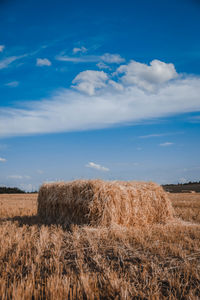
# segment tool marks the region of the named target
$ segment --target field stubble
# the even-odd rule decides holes
[[[87,226],[79,227],[74,225],[69,232],[58,225],[46,225],[36,216],[37,206],[37,195],[0,195],[0,299],[112,299],[200,299],[200,194],[169,194],[177,217],[182,220],[164,225],[154,225],[141,227],[126,228],[115,225],[108,228],[95,228]]]

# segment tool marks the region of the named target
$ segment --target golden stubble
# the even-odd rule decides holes
[[[37,195],[0,195],[0,299],[112,299],[200,299],[200,293],[200,194],[168,194],[174,208],[176,219],[165,224],[148,224],[144,226],[133,226],[129,227],[114,223],[107,226],[100,226],[96,227],[87,225],[82,226],[72,225],[68,231],[60,225],[47,224],[45,220],[37,216]]]

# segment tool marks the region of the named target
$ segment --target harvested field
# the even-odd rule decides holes
[[[128,182],[118,181],[108,182],[100,180],[75,180],[77,181],[45,184],[40,188],[38,199],[38,215],[44,220],[50,223],[57,223],[69,225],[73,223],[78,225],[85,224],[93,226],[110,226],[116,224],[129,227],[132,226],[143,226],[156,223],[166,223],[173,220],[173,208],[166,192],[158,185],[154,183],[140,182]]]
[[[168,194],[172,202],[176,216],[189,223],[172,222],[167,225],[161,224],[152,224],[142,227],[123,227],[117,224],[109,227],[73,226],[70,231],[66,231],[59,225],[48,225],[36,215],[37,211],[37,195],[0,195],[0,299],[117,299],[200,299],[200,220],[199,216],[200,206],[200,194]]]

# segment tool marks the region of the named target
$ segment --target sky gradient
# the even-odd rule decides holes
[[[29,191],[37,189],[44,181],[69,180],[80,178],[101,178],[109,180],[140,180],[155,181],[161,184],[194,181],[200,181],[200,161],[199,157],[200,139],[200,1],[178,0],[159,1],[155,0],[126,1],[71,1],[5,0],[0,3],[0,185],[16,186]]]

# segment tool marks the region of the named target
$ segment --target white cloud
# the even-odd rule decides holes
[[[145,135],[141,136],[139,136],[139,138],[144,139],[148,138],[161,137],[166,136],[177,135],[185,133],[183,132],[168,132],[166,133],[152,134]]]
[[[19,56],[12,56],[5,58],[1,60],[0,61],[0,69],[2,69],[6,68],[13,62],[26,56],[28,55],[26,54]]]
[[[75,54],[81,52],[79,53],[83,53],[87,52],[87,49],[83,46],[79,48],[74,47],[76,48],[73,48],[73,53]]]
[[[123,91],[124,88],[123,85],[112,80],[109,80],[108,83],[111,87],[112,86],[115,90],[119,91]]]
[[[55,57],[56,60],[61,61],[69,62],[80,63],[95,62],[99,61],[99,57],[97,56],[89,55],[77,57],[64,55],[59,55]]]
[[[100,165],[101,164],[97,164],[93,162],[88,162],[90,163],[86,164],[86,167],[95,169],[101,171],[107,171],[105,172],[109,171],[109,169],[105,167]]]
[[[24,108],[0,108],[0,137],[58,132],[64,132],[105,128],[117,125],[131,124],[140,123],[145,121],[177,114],[200,111],[200,77],[188,76],[183,77],[179,76],[173,80],[170,80],[164,83],[157,80],[156,89],[154,93],[146,91],[136,84],[128,85],[118,78],[116,78],[115,82],[122,85],[123,89],[119,90],[113,87],[110,82],[109,74],[104,72],[87,70],[77,75],[73,82],[76,89],[62,89],[58,90],[49,98],[25,104]]]
[[[165,147],[173,145],[175,143],[169,142],[163,142],[165,143],[161,143],[160,146]]]
[[[26,175],[22,176],[23,175],[10,175],[6,178],[11,179],[18,180],[27,179],[31,179],[31,177]]]
[[[59,55],[55,57],[56,60],[68,62],[80,63],[84,63],[99,62],[111,64],[118,64],[125,61],[119,54],[111,54],[107,53],[105,54],[100,56],[98,55],[84,55],[75,57],[73,56],[63,55]],[[102,64],[99,66],[103,66]]]
[[[11,81],[13,82],[6,83],[5,86],[12,87],[16,87],[20,84],[19,83],[18,81]]]
[[[169,134],[164,133],[162,134],[150,134],[142,136],[139,136],[139,138],[143,139],[155,137],[162,137],[167,135]]]
[[[5,162],[8,161],[4,158],[0,157],[0,162]]]
[[[88,71],[84,71],[78,74],[72,82],[74,84],[73,87],[80,91],[85,93],[91,96],[95,94],[96,89],[99,89],[105,87],[106,85],[105,83],[108,78],[108,76],[105,72],[101,71],[97,71],[87,70]]]
[[[97,67],[100,69],[108,69],[109,71],[110,67],[103,62],[99,62],[98,64],[97,62]]]
[[[123,74],[122,78],[121,78],[125,85],[134,85],[138,86],[138,87],[148,91],[154,91],[158,84],[163,84],[167,82],[172,79],[176,78],[178,75],[173,64],[169,63],[165,63],[158,60],[153,60],[150,64],[150,66],[132,60],[128,65],[122,65],[117,69],[116,73],[119,74]]]
[[[51,66],[52,64],[50,60],[46,58],[42,59],[41,58],[37,58],[36,63],[37,66]]]
[[[119,55],[120,54],[114,54],[106,53],[100,57],[101,60],[107,63],[110,63],[119,64],[125,61],[126,60]]]
[[[0,52],[4,52],[3,51],[5,47],[4,45],[0,45]]]

